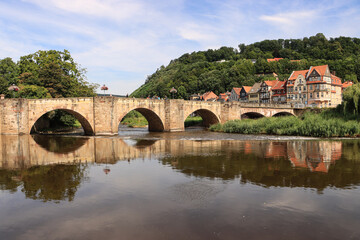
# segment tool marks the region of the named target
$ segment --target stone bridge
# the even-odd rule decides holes
[[[282,115],[297,115],[302,109],[295,109],[288,105],[262,104],[264,105],[235,102],[224,103],[218,102],[190,101],[180,100],[157,100],[130,98],[106,97],[86,97],[82,98],[63,98],[41,99],[0,99],[0,134],[30,134],[36,121],[43,115],[50,111],[59,109],[70,113],[78,119],[87,135],[112,135],[117,134],[119,125],[124,116],[132,110],[136,110],[142,114],[149,122],[149,131],[184,131],[184,120],[191,114],[195,112],[202,117],[205,126],[209,126],[216,123],[223,123],[229,120],[247,118],[268,117]]]

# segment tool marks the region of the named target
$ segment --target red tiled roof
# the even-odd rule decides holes
[[[202,95],[201,98],[205,101],[212,98],[217,99],[218,99],[218,96],[214,93],[211,91],[209,92],[207,92]]]
[[[244,89],[247,94],[250,90],[251,90],[252,86],[243,86]]]
[[[267,63],[268,62],[278,61],[284,58],[274,58],[272,59],[267,59]]]
[[[219,99],[224,99],[226,102],[228,100],[229,96],[227,93],[220,93],[219,95]]]
[[[275,86],[278,81],[276,80],[272,80],[274,81],[264,81],[267,85],[271,87]]]
[[[233,89],[237,95],[240,95],[241,88],[236,88],[234,87]]]
[[[285,88],[285,81],[277,81],[277,83],[273,86],[272,90],[284,90]]]
[[[309,70],[301,70],[297,71],[293,71],[288,80],[296,80],[296,78],[300,75],[304,75],[302,76],[306,77],[306,75],[308,71]]]
[[[347,81],[342,84],[342,88],[344,89],[348,87],[353,85],[353,82],[349,81]]]
[[[340,78],[332,74],[331,75],[332,83],[333,85],[337,85],[342,86],[342,82]]]
[[[322,78],[325,74],[326,70],[328,67],[328,65],[322,65],[320,66],[312,66],[310,69],[310,70],[308,74],[309,75],[315,70],[319,73]]]

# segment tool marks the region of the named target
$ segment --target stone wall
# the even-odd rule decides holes
[[[64,110],[74,115],[82,125],[87,135],[114,135],[118,133],[118,127],[123,117],[132,110],[136,110],[143,114],[148,121],[150,131],[184,131],[184,120],[191,114],[195,112],[203,118],[205,126],[209,126],[216,123],[223,123],[229,120],[240,119],[243,114],[251,112],[257,113],[262,116],[270,117],[279,113],[286,113],[295,115],[297,111],[284,105],[278,106],[270,105],[247,104],[236,102],[223,103],[219,102],[190,101],[180,100],[158,100],[127,98],[108,97],[97,97],[93,98],[67,98],[45,99],[0,99],[0,134],[29,134],[36,121],[44,114],[50,111],[58,109]]]

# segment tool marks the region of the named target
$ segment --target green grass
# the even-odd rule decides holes
[[[197,125],[201,125],[203,121],[203,119],[199,116],[192,117],[190,116],[188,117],[187,117],[184,124],[185,124],[185,127],[193,126]]]
[[[144,116],[138,112],[134,110],[133,110],[126,115],[121,122],[121,124],[128,125],[126,126],[134,128],[137,127],[144,127],[148,125],[148,122]]]
[[[356,120],[348,120],[348,118],[342,118],[341,115],[336,115],[336,113],[324,111],[318,114],[314,113],[307,113],[300,117],[289,116],[283,117],[262,118],[256,120],[250,119],[229,121],[224,124],[217,124],[210,127],[210,131],[220,131],[228,133],[255,134],[287,135],[296,136],[327,137],[356,137],[360,136],[360,123]]]

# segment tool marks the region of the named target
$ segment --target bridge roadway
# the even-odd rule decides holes
[[[172,100],[157,100],[133,98],[105,97],[81,97],[77,98],[26,99],[0,99],[0,134],[30,134],[36,121],[43,115],[48,112],[53,110],[60,109],[73,114],[80,122],[84,130],[86,135],[116,135],[118,132],[118,127],[123,117],[132,110],[137,110],[149,121],[149,131],[184,131],[184,120],[191,114],[195,112],[203,118],[204,125],[207,126],[218,123],[223,123],[229,120],[241,119],[247,117],[268,117],[282,115],[297,115],[303,110],[293,108],[289,105],[261,104],[254,104],[235,102],[224,103],[218,102],[192,101],[176,99]]]

